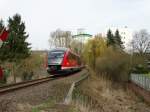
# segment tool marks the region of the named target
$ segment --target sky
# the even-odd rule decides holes
[[[86,32],[91,34],[94,35],[98,33],[103,33],[106,28],[111,27],[122,27],[126,26],[134,31],[137,31],[141,29],[147,29],[150,33],[150,0],[0,0],[0,19],[2,19],[6,22],[4,23],[7,24],[8,18],[13,16],[13,15],[17,13],[21,15],[22,19],[25,23],[26,27],[26,31],[29,35],[29,37],[27,41],[31,43],[32,45],[31,44],[32,49],[49,49],[48,39],[50,38],[50,32],[52,32],[59,28],[59,29],[72,31],[75,32],[78,28],[82,28],[86,29]]]

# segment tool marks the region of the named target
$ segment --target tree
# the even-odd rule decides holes
[[[107,33],[107,46],[114,46],[115,43],[114,38],[114,37],[111,30],[109,29]]]
[[[23,59],[29,56],[30,54],[30,49],[29,45],[31,45],[25,40],[27,39],[29,35],[25,32],[25,23],[21,21],[21,16],[19,14],[15,14],[12,18],[9,18],[8,23],[9,32],[9,36],[6,42],[5,42],[0,50],[0,58],[2,61],[6,60],[10,61],[15,62],[19,60]]]
[[[100,35],[96,35],[96,36],[88,41],[84,46],[82,55],[83,59],[83,61],[87,63],[88,65],[94,69],[95,69],[96,59],[97,58],[104,54],[104,53],[107,48],[107,44],[105,38],[104,38]]]
[[[71,41],[71,43],[70,48],[76,53],[80,55],[82,53],[82,49],[84,46],[85,45],[81,42],[74,39],[74,40]]]
[[[55,30],[57,31],[51,32],[49,41],[50,47],[69,47],[70,46],[71,38],[71,32],[69,31],[64,31],[59,29]]]
[[[0,34],[2,30],[5,26],[4,27],[4,22],[1,18],[0,23]]]
[[[9,36],[8,38],[4,43],[1,49],[0,50],[0,60],[2,61],[6,61],[4,62],[8,61],[12,63],[11,65],[12,69],[12,75],[14,75],[14,82],[16,82],[15,70],[14,72],[14,70],[18,68],[18,65],[20,66],[20,64],[18,64],[23,59],[28,58],[26,57],[30,56],[30,49],[29,45],[31,45],[25,40],[27,39],[29,35],[25,32],[25,23],[21,21],[21,16],[19,14],[15,14],[12,18],[10,17],[9,16],[8,24],[9,32]]]
[[[142,55],[142,54],[147,53],[150,51],[150,34],[146,31],[148,30],[143,29],[141,30],[138,32],[137,32],[134,34],[132,42],[133,52],[136,52]]]
[[[121,37],[119,33],[119,30],[116,30],[114,38],[115,44],[117,48],[119,48],[123,49],[124,48],[123,43],[121,39]]]

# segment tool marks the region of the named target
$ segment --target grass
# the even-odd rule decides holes
[[[150,71],[148,74],[144,74],[150,78]]]
[[[75,107],[81,108],[79,109],[83,112],[99,112],[99,110],[102,110],[101,105],[100,105],[98,100],[101,96],[99,95],[99,91],[103,91],[103,89],[107,91],[108,87],[109,89],[111,84],[110,81],[102,80],[101,80],[94,76],[95,77],[91,76],[89,80],[84,82],[82,86],[76,88],[73,95],[73,104],[77,106]],[[103,86],[107,87],[105,89],[101,87]]]
[[[53,108],[55,110],[61,110],[58,112],[81,112],[73,105],[64,105],[63,103],[65,96],[66,96],[71,84],[70,80],[74,80],[73,79],[69,79],[65,78],[63,79],[60,81],[61,80],[56,80],[54,84],[50,89],[51,89],[50,94],[51,94],[47,100],[48,101],[46,101],[43,103],[32,108],[32,112],[42,112],[40,111],[45,110],[47,111],[52,109],[53,112]],[[77,78],[77,76],[73,76],[76,78]]]
[[[36,106],[32,108],[32,112],[41,112],[42,110],[46,110],[52,108],[56,107],[55,106],[55,104],[59,103],[57,102],[62,102],[64,100],[64,96],[65,96],[67,89],[68,91],[69,85],[67,83],[56,81],[54,85],[53,84],[50,92],[50,94],[51,94],[47,100],[41,104]]]
[[[33,107],[32,112],[39,112],[44,109],[45,111],[45,109],[53,107],[55,105],[55,101],[50,99],[47,100],[47,101],[35,107]]]
[[[140,101],[142,100],[137,97],[137,96],[124,85],[123,85],[120,83],[115,83],[111,81],[106,79],[103,77],[99,77],[93,74],[92,74],[89,79],[85,81],[74,91],[73,98],[73,104],[81,110],[81,112],[101,112],[99,111],[108,112],[135,112],[136,109],[136,112],[145,112],[150,109],[146,103]]]
[[[93,100],[88,96],[82,93],[81,92],[79,89],[76,89],[74,92],[73,100],[72,104],[74,105],[78,108],[79,108],[81,112],[90,112],[94,110],[90,108],[93,106],[91,105],[97,104],[93,102],[95,101]]]
[[[39,112],[41,111],[37,108],[33,108],[32,111],[33,112]]]
[[[57,104],[55,103],[57,102],[50,101],[50,100],[40,105],[33,108],[32,111],[33,112],[40,112],[44,110],[47,111],[52,110],[50,111],[58,110],[60,112],[60,111],[63,112],[80,112],[75,106],[71,105]]]

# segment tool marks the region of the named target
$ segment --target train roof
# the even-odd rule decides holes
[[[57,48],[51,49],[50,52],[53,51],[66,51],[70,49],[67,48],[59,47]]]
[[[57,51],[65,51],[63,52],[68,51],[69,51],[74,54],[78,56],[80,56],[71,50],[71,49],[63,47],[59,47],[57,48],[52,49],[48,52]]]

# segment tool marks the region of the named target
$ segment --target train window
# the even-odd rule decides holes
[[[48,64],[61,64],[62,61],[64,56],[64,52],[62,51],[51,51],[50,53],[49,51],[48,60]]]
[[[56,51],[54,52],[50,52],[48,58],[63,58],[64,56],[64,52]]]

